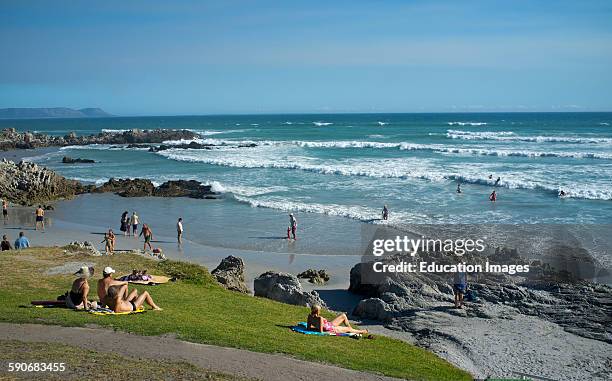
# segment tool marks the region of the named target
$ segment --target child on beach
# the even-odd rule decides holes
[[[107,255],[111,255],[113,254],[112,239],[107,232],[106,234],[105,232],[103,241],[100,242],[105,244],[105,252]]]

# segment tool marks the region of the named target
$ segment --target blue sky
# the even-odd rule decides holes
[[[0,1],[0,107],[101,107],[117,115],[215,114],[222,113],[530,111],[612,111],[612,2],[608,1],[250,1],[96,1]]]

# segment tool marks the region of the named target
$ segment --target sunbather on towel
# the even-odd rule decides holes
[[[70,291],[66,299],[66,305],[71,308],[90,310],[88,309],[97,307],[97,303],[88,301],[88,296],[90,288],[87,280],[94,274],[94,268],[92,267],[83,266],[74,274],[79,276],[73,283]]]
[[[97,287],[97,291],[100,302],[101,305],[106,305],[106,298],[110,288],[115,288],[123,286],[129,284],[125,281],[119,281],[112,278],[112,274],[116,271],[109,266],[106,266],[103,271],[103,279],[98,280]],[[138,297],[138,293],[135,288],[132,292],[127,295],[127,301],[133,301]]]
[[[315,305],[311,307],[311,312],[308,316],[307,325],[308,330],[322,332],[345,333],[367,334],[368,330],[361,330],[355,329],[351,326],[346,314],[342,313],[332,320],[331,322],[321,316],[320,315],[321,306]]]
[[[156,305],[147,291],[145,291],[134,300],[127,300],[127,285],[121,285],[123,286],[109,288],[105,301],[109,308],[115,312],[124,312],[137,311],[145,303],[149,305],[154,310],[163,310]]]

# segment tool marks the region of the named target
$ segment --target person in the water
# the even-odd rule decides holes
[[[491,173],[488,177],[488,179],[492,179],[493,177],[493,176]]]
[[[389,212],[387,205],[384,205],[382,212],[382,216],[383,220],[388,220]]]
[[[497,194],[496,196],[496,192],[495,190],[490,194],[489,199],[492,202],[496,202]]]
[[[498,177],[496,180],[494,185],[497,186],[501,180],[501,177]]]
[[[564,190],[560,190],[559,195],[559,197],[565,197],[567,195],[565,191]]]
[[[461,188],[461,184],[459,183],[458,182],[456,192],[458,193],[462,193]]]

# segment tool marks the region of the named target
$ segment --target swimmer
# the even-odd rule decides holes
[[[492,202],[496,202],[496,197],[497,199],[496,192],[497,191],[494,191],[490,194],[489,199]]]

